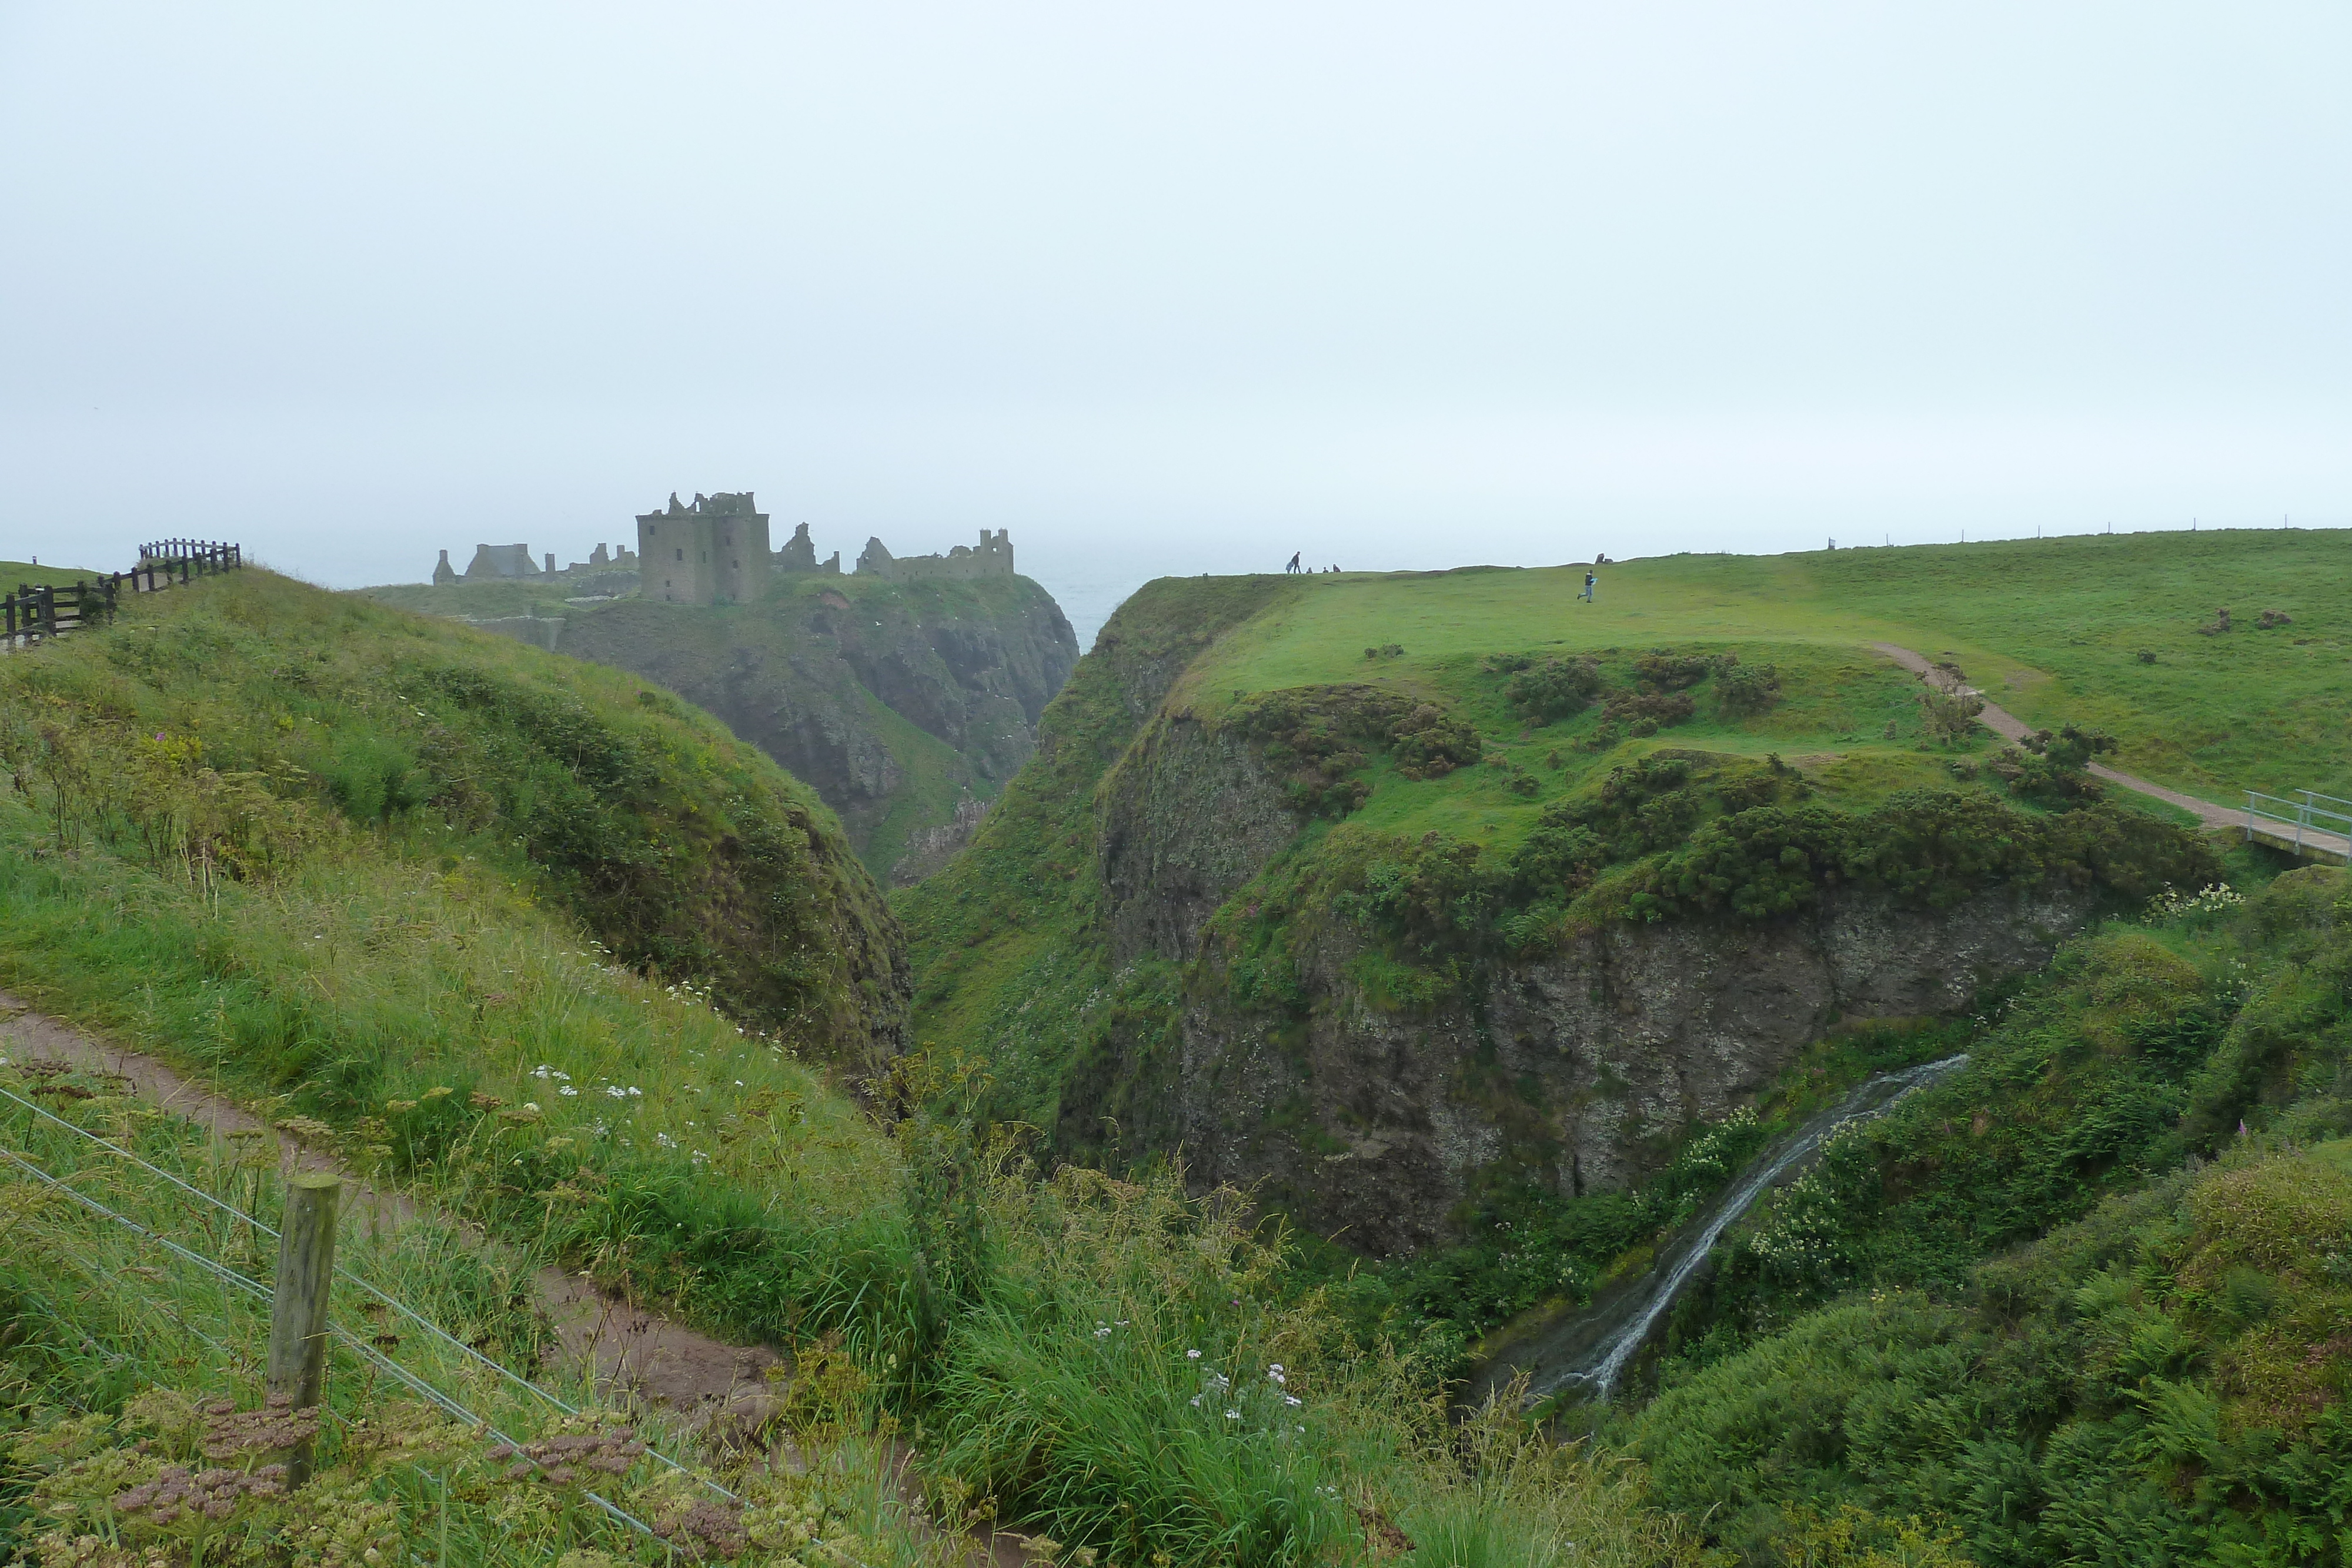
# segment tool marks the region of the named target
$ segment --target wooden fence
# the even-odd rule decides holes
[[[0,599],[0,648],[16,649],[113,619],[124,593],[152,592],[192,582],[198,577],[243,567],[241,546],[191,540],[165,540],[142,545],[135,569],[63,585],[19,585],[16,592]]]

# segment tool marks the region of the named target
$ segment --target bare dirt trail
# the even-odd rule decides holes
[[[2093,761],[2087,770],[2096,778],[2193,813],[2209,828],[2244,830],[2247,813],[2242,809],[2231,809],[2179,792]],[[2032,733],[2031,727],[1997,705],[1978,687],[1962,685],[1959,691],[1985,699],[1980,722],[2013,743]],[[1934,663],[1919,653],[1889,643],[1874,642],[1870,646],[1924,678],[1933,678]],[[2352,844],[2336,835],[2311,831],[2305,837],[2313,845],[2336,854],[2352,853]]]
[[[699,1439],[733,1444],[766,1429],[777,1408],[768,1376],[784,1359],[767,1347],[730,1345],[599,1290],[589,1281],[551,1266],[536,1275],[539,1297],[572,1367],[589,1369],[599,1385],[679,1415]],[[15,1061],[51,1061],[114,1078],[148,1103],[204,1127],[216,1138],[269,1130],[261,1119],[151,1056],[107,1042],[0,990],[0,1053]],[[341,1175],[352,1189],[345,1212],[363,1213],[372,1222],[398,1226],[423,1212],[408,1194],[367,1183],[281,1131],[289,1167]],[[1020,1568],[1034,1561],[1018,1532],[991,1529],[962,1539],[962,1558],[969,1568]],[[894,1443],[895,1489],[910,1506],[919,1500],[912,1453]],[[788,1437],[778,1441],[775,1462],[798,1465],[798,1456]]]
[[[667,1406],[700,1430],[756,1426],[773,1409],[765,1375],[782,1359],[764,1347],[727,1345],[598,1291],[589,1281],[551,1267],[537,1275],[538,1292],[567,1357],[574,1366],[591,1368],[600,1385],[626,1390],[639,1399]],[[268,1130],[261,1119],[151,1057],[112,1045],[0,992],[0,1051],[13,1057],[53,1060],[87,1071],[113,1074],[142,1099],[205,1127],[216,1137]],[[281,1133],[291,1167],[341,1175],[353,1189],[346,1209],[396,1227],[417,1217],[418,1205],[404,1193],[374,1186],[343,1170],[326,1155]]]

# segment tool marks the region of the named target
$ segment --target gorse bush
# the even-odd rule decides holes
[[[1724,713],[1734,716],[1749,717],[1767,712],[1780,699],[1780,682],[1777,667],[1771,664],[1742,664],[1735,661],[1718,676],[1717,688]]]
[[[1986,766],[2016,794],[2050,804],[2062,805],[2099,796],[2101,787],[2086,771],[2095,756],[2116,750],[2117,743],[2112,736],[2068,724],[2055,734],[2047,729],[2030,735],[1990,760]]]
[[[1512,671],[1503,691],[1507,701],[1527,719],[1544,724],[1579,713],[1591,705],[1601,688],[1602,677],[1599,661],[1587,655],[1580,658],[1548,657],[1540,660],[1494,661],[1496,667]]]
[[[1388,751],[1408,778],[1435,778],[1480,759],[1484,745],[1474,727],[1437,705],[1375,687],[1337,685],[1264,693],[1239,706],[1228,722],[1259,744],[1268,766],[1284,779],[1292,802],[1309,814],[1343,816],[1362,804],[1370,787],[1346,775],[1364,765],[1369,750]]]

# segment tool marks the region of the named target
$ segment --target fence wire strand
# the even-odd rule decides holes
[[[267,1303],[272,1299],[272,1290],[110,1208],[4,1147],[0,1155],[83,1205]],[[578,1416],[579,1408],[463,1342],[377,1286],[338,1263],[333,1273],[460,1354],[567,1415]],[[1,1086],[0,1095],[273,1239],[283,1240],[278,1229],[112,1142],[26,1099]],[[502,1442],[514,1441],[345,1330],[331,1323],[331,1330],[357,1352],[453,1415],[489,1431]],[[740,1504],[741,1496],[647,1444],[646,1455],[674,1472],[689,1477],[719,1496]],[[591,1492],[601,1506],[642,1529],[643,1524]]]

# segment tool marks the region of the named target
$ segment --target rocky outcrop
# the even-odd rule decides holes
[[[566,653],[634,671],[704,707],[811,786],[835,812],[868,864],[887,870],[904,863],[919,832],[952,824],[961,800],[992,798],[1035,749],[1038,720],[1077,660],[1075,633],[1049,594],[1028,580],[1010,577],[977,582],[906,583],[813,577],[788,580],[757,605],[710,608],[626,601],[575,618],[564,633]]]
[[[1300,822],[1248,741],[1230,729],[1213,730],[1186,714],[1155,720],[1107,780],[1099,851],[1112,962],[1120,967],[1144,956],[1181,961],[1192,956],[1196,934],[1210,915],[1296,837]]]
[[[1180,1149],[1197,1181],[1238,1186],[1351,1247],[1384,1256],[1453,1239],[1465,1202],[1500,1178],[1572,1195],[1628,1186],[1651,1172],[1692,1123],[1719,1119],[1759,1092],[1811,1042],[1843,1022],[1931,1017],[1963,1009],[1984,983],[2040,966],[2095,907],[2090,889],[1991,890],[1947,909],[1905,908],[1879,893],[1830,888],[1809,913],[1780,920],[1605,921],[1548,953],[1461,959],[1433,1003],[1401,1002],[1366,977],[1396,970],[1374,933],[1335,908],[1294,910],[1281,934],[1287,994],[1269,1000],[1212,920],[1297,841],[1304,822],[1246,740],[1174,713],[1152,720],[1103,785],[1100,810],[1101,923],[1116,969],[1176,965],[1172,1007],[1118,1006],[1065,1084],[1058,1136],[1067,1148],[1097,1156]]]
[[[1875,894],[1833,894],[1810,917],[1760,925],[1713,921],[1603,927],[1532,962],[1493,965],[1465,995],[1425,1013],[1384,1007],[1352,975],[1365,945],[1338,922],[1321,923],[1304,948],[1304,1014],[1261,1013],[1235,1004],[1219,974],[1194,975],[1171,1051],[1159,1066],[1130,1060],[1139,1082],[1126,1108],[1131,1124],[1183,1150],[1197,1179],[1262,1190],[1301,1221],[1378,1255],[1409,1250],[1450,1237],[1454,1211],[1489,1177],[1506,1170],[1567,1196],[1627,1186],[1654,1169],[1667,1144],[1695,1122],[1718,1120],[1756,1095],[1810,1043],[1841,1022],[1944,1015],[1965,1006],[1983,983],[2041,965],[2091,911],[2088,893],[2025,897],[1993,893],[1948,911],[1904,910]]]
[[[911,887],[940,870],[970,842],[984,819],[989,803],[968,795],[958,801],[950,822],[919,830],[908,838],[906,850],[891,869],[890,884],[895,887]]]

